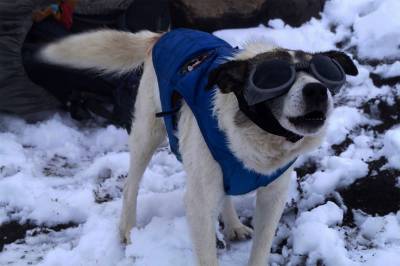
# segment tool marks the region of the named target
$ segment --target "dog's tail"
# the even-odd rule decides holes
[[[68,66],[73,68],[86,69],[93,69],[105,73],[111,73],[122,74],[130,71],[140,66],[151,52],[153,46],[162,35],[148,31],[141,31],[137,33],[133,33],[111,30],[101,30],[74,35],[60,40],[45,47],[39,52],[39,57],[43,60],[55,64]]]

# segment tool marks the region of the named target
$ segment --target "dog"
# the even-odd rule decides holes
[[[187,177],[187,185],[185,197],[186,212],[198,265],[207,266],[218,265],[215,234],[215,225],[219,214],[224,224],[224,234],[226,238],[243,240],[253,236],[253,243],[248,265],[254,266],[265,265],[270,253],[273,238],[285,205],[294,160],[300,155],[318,147],[323,139],[326,129],[326,122],[333,110],[332,92],[343,84],[345,75],[357,75],[357,68],[347,55],[337,50],[313,54],[302,51],[287,50],[262,41],[249,42],[243,49],[232,48],[214,36],[187,30],[176,30],[166,33],[155,33],[147,31],[132,33],[109,30],[101,30],[72,36],[46,46],[40,53],[40,57],[47,62],[83,69],[93,69],[102,73],[126,73],[144,65],[135,105],[133,122],[129,138],[130,154],[130,164],[129,173],[123,193],[123,204],[119,228],[122,241],[130,243],[130,231],[136,224],[137,197],[140,181],[152,155],[168,134],[170,142],[176,142],[175,151],[182,161]],[[240,167],[239,173],[249,172],[256,176],[265,175],[268,181],[243,191],[244,185],[236,185],[235,190],[227,186],[230,165],[222,166],[223,162],[217,161],[215,152],[208,142],[214,140],[207,135],[207,125],[200,126],[202,113],[194,110],[198,107],[189,106],[188,99],[179,95],[178,100],[162,98],[163,90],[177,77],[195,79],[200,86],[201,93],[209,93],[210,114],[207,119],[213,120],[216,126],[213,132],[225,141],[224,147]],[[254,230],[240,222],[230,196],[247,193],[249,189],[256,190],[256,207],[253,221]],[[190,41],[189,50],[201,43],[207,46],[216,44],[217,48],[197,50],[183,61],[177,47]],[[184,89],[198,85],[185,81],[181,93],[185,95]],[[218,55],[219,45],[229,50],[222,57]],[[177,71],[175,61],[179,61],[179,71]],[[178,107],[174,112],[168,109]],[[271,177],[278,169],[282,170]],[[196,79],[204,78],[205,82]]]

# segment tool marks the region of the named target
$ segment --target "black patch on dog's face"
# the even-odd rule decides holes
[[[215,69],[211,71],[208,78],[208,82],[206,88],[207,90],[211,89],[214,85],[218,85],[219,88],[222,93],[238,92],[242,90],[246,84],[248,76],[249,70],[249,60],[239,60],[237,61],[230,61],[226,63],[222,64]]]
[[[300,62],[309,61],[312,57],[313,56],[309,53],[305,53],[307,52],[296,50],[298,51],[294,51],[294,55],[296,62]]]
[[[285,50],[280,50],[278,49],[270,52],[262,53],[249,60],[254,65],[256,65],[262,62],[269,60],[276,59],[288,61],[290,63],[294,62],[293,61],[293,57],[289,52]]]

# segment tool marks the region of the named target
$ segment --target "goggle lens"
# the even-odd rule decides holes
[[[339,82],[343,80],[344,78],[344,74],[343,72],[335,62],[330,58],[326,56],[321,55],[317,55],[312,58],[312,63],[315,67],[316,72],[317,71],[318,75],[325,79],[326,80],[335,82]]]
[[[266,90],[279,87],[283,85],[289,81],[294,73],[293,72],[288,62],[281,60],[270,60],[257,65],[256,71],[254,73],[253,77],[253,81],[254,85],[261,89],[266,89]]]
[[[315,55],[310,62],[307,62],[292,64],[287,61],[277,59],[264,61],[256,65],[250,75],[249,84],[248,88],[244,92],[244,96],[248,105],[254,105],[263,101],[275,98],[287,92],[296,80],[296,71],[305,71],[312,75],[329,88],[332,93],[336,93],[345,82],[346,78],[344,71],[337,61],[323,55]]]

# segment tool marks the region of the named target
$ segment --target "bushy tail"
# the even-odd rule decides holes
[[[136,68],[142,64],[146,57],[150,53],[153,46],[162,34],[155,33],[148,31],[142,31],[137,33],[133,33],[111,30],[102,30],[74,35],[60,40],[54,43],[49,44],[40,51],[39,56],[42,60],[55,64],[68,66],[73,68],[86,69],[93,69],[105,73],[113,73],[122,74],[130,71]]]

